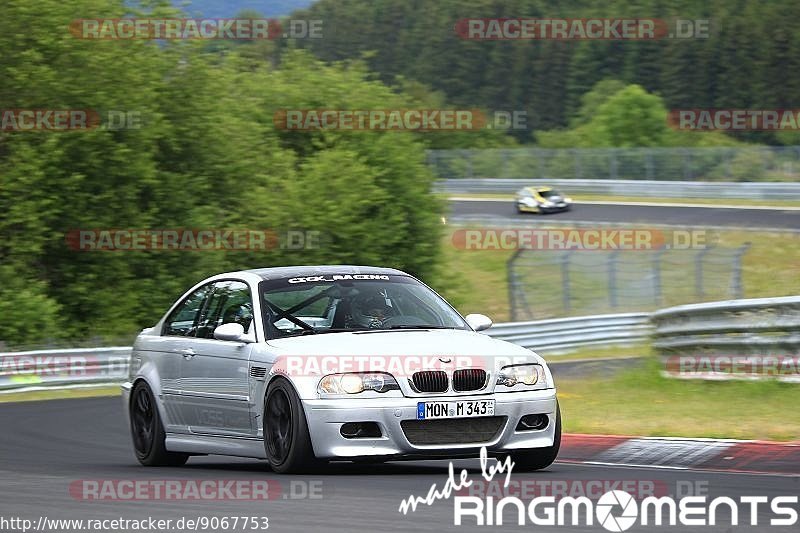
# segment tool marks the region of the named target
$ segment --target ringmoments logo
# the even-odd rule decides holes
[[[497,474],[505,474],[503,488],[511,485],[514,463],[510,457],[489,467],[487,449],[483,447],[480,454],[481,476],[473,480],[465,468],[456,475],[452,461],[449,466],[448,477],[441,488],[434,482],[425,496],[411,495],[401,502],[398,511],[406,515],[424,505],[430,506],[439,501],[453,498],[454,525],[491,526],[509,524],[543,526],[592,526],[596,523],[608,531],[623,532],[638,524],[642,526],[680,525],[693,527],[716,526],[721,522],[735,526],[742,525],[796,526],[798,522],[798,496],[742,496],[735,498],[723,496],[712,498],[706,495],[692,495],[679,497],[653,495],[638,499],[626,490],[614,489],[605,492],[595,501],[586,496],[567,496],[543,495],[524,500],[516,496],[468,495],[473,484],[492,484]]]
[[[730,519],[730,525],[735,526],[744,523],[754,526],[767,524],[771,526],[795,526],[798,521],[798,496],[782,496],[771,498],[760,496],[743,496],[736,499],[724,496],[710,499],[706,496],[689,496],[677,500],[671,497],[647,497],[638,502],[630,493],[620,490],[614,490],[604,493],[595,503],[587,497],[565,497],[557,500],[553,495],[534,498],[527,502],[513,496],[496,499],[489,497],[455,496],[454,501],[454,524],[497,525],[510,524],[544,526],[592,526],[596,522],[608,531],[617,532],[626,531],[638,523],[643,526],[656,525],[713,526],[720,525]]]
[[[638,516],[638,511],[635,500],[629,493],[619,490],[615,490],[603,494],[597,503],[596,510],[598,521],[605,529],[616,532],[625,531],[634,525]],[[615,508],[621,508],[621,513],[615,517],[614,510]]]

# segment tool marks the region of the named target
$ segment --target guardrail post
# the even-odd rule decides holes
[[[569,313],[571,309],[570,306],[570,286],[569,265],[570,257],[573,252],[571,249],[562,256],[561,264],[562,284],[562,292],[563,306],[565,313]]]
[[[751,245],[751,242],[746,242],[735,252],[734,259],[734,263],[732,273],[732,291],[733,293],[732,298],[737,299],[743,298],[742,267],[742,260],[743,256],[748,250]]]
[[[508,283],[508,294],[510,313],[510,321],[517,321],[517,307],[516,290],[518,289],[518,285],[514,268],[514,264],[516,260],[522,252],[522,248],[516,250],[508,260],[506,264]]]
[[[654,296],[654,303],[656,306],[660,306],[663,300],[662,295],[661,270],[661,257],[666,251],[666,247],[661,247],[654,252],[652,267]]]
[[[701,299],[704,297],[704,283],[703,260],[706,255],[714,248],[709,247],[708,248],[701,250],[697,255],[695,259],[695,288],[696,298]]]
[[[617,260],[620,250],[615,250],[611,252],[608,261],[608,280],[609,302],[611,308],[617,308],[617,303],[616,270]]]

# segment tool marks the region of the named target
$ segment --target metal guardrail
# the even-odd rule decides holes
[[[551,186],[568,195],[600,195],[634,197],[684,198],[732,198],[756,200],[797,200],[800,196],[800,182],[714,182],[588,179],[504,179],[496,178],[474,179],[463,179],[445,179],[437,182],[435,189],[439,192],[455,195],[462,194],[512,194],[526,186]]]
[[[650,315],[645,313],[615,314],[564,318],[524,322],[517,322],[496,324],[485,332],[490,336],[542,352],[554,352],[585,346],[616,345],[631,344],[645,342],[653,331],[648,321]]]
[[[792,356],[800,360],[800,296],[737,300],[678,306],[652,313],[625,313],[494,324],[485,334],[551,355],[558,352],[579,347],[636,344],[652,339],[652,345],[662,357],[710,355],[743,356]],[[56,388],[119,383],[127,377],[130,347],[52,350],[0,353],[0,392],[28,389]]]
[[[800,296],[736,300],[679,306],[658,311],[650,317],[654,327],[653,348],[660,355],[669,374],[687,377],[723,378],[728,377],[762,377],[770,375],[770,364],[774,367],[773,376],[792,381],[800,379],[798,364],[800,360]],[[781,368],[788,362],[791,368]]]
[[[131,347],[52,350],[0,353],[0,392],[109,384],[122,382],[127,376]],[[649,314],[644,313],[624,314],[569,318],[527,322],[497,324],[485,332],[490,336],[546,352],[564,350],[581,346],[592,346],[641,342],[647,339],[651,329],[647,322]]]
[[[653,347],[662,351],[693,349],[709,349],[720,346],[727,350],[734,346],[740,346],[744,353],[753,353],[767,347],[776,347],[784,354],[788,351],[800,351],[800,296],[735,300],[678,306],[657,311],[650,317],[655,327]]]
[[[122,382],[127,375],[131,347],[111,347],[106,348],[51,350],[0,353],[0,392],[21,389],[57,388],[71,386],[82,386]]]

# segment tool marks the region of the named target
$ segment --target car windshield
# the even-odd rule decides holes
[[[394,330],[405,329],[469,329],[463,319],[450,305],[423,284],[411,277],[399,275],[347,274],[289,278],[262,282],[260,288],[265,327],[270,339],[297,335],[352,331]]]
[[[561,196],[557,191],[553,190],[548,190],[544,191],[540,191],[539,194],[544,198],[558,197]]]

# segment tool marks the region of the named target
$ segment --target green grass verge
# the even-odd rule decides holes
[[[564,423],[564,431],[574,433],[656,436],[676,436],[794,441],[800,440],[800,410],[795,408],[800,402],[800,385],[773,381],[748,382],[744,381],[721,382],[671,379],[660,376],[658,362],[654,359],[643,367],[621,373],[612,378],[571,380],[560,380],[557,384]]]
[[[462,250],[453,245],[451,234],[457,227],[452,226],[442,242],[441,280],[434,283],[434,287],[463,313],[484,313],[497,322],[510,321],[507,271],[507,262],[514,252],[510,250]],[[747,242],[752,244],[743,259],[742,279],[745,298],[784,296],[800,294],[800,233],[768,233],[737,230],[714,232],[717,248],[735,248]],[[603,308],[607,299],[607,285],[603,277],[581,277],[573,273],[573,286],[581,288],[573,293],[572,312],[574,316],[611,312],[647,311],[652,309],[629,309],[622,302],[616,311]],[[673,269],[661,271],[664,290],[662,307],[696,302],[694,294],[694,267]],[[541,318],[562,315],[551,311],[560,310],[559,293],[543,287],[542,295],[528,295],[529,301],[541,314]],[[534,274],[541,280],[560,279],[557,264]],[[725,299],[711,294],[706,300]]]
[[[104,397],[109,396],[119,396],[121,391],[119,385],[109,386],[87,388],[61,389],[21,392],[10,392],[0,394],[0,403],[65,399],[78,398]]]
[[[651,355],[651,348],[649,344],[634,344],[636,345],[590,348],[590,347],[561,352],[563,351],[551,352],[544,350],[534,350],[548,362],[555,362],[585,360],[596,359],[605,359],[639,357],[646,357]]]

